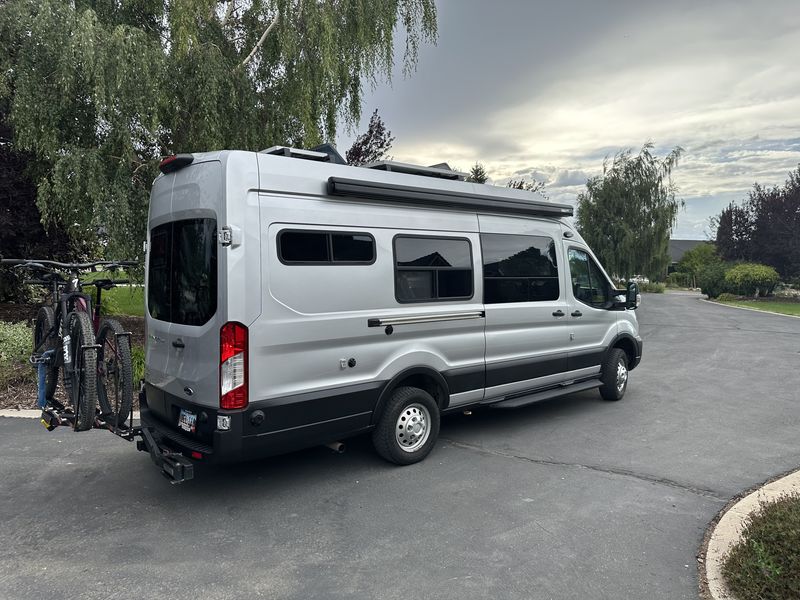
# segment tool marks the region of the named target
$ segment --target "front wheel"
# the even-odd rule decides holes
[[[610,401],[616,401],[622,399],[627,388],[628,378],[628,362],[626,353],[622,350],[618,348],[613,348],[608,354],[602,368],[600,393],[603,399]]]
[[[132,368],[130,342],[129,337],[125,335],[122,327],[118,321],[111,319],[104,319],[100,325],[97,336],[97,343],[100,347],[98,351],[97,374],[98,378],[97,393],[100,410],[107,422],[122,426],[129,417],[133,400],[132,385]]]
[[[402,466],[422,461],[431,451],[439,434],[440,416],[438,406],[432,397],[426,391],[413,387],[400,387],[394,391],[385,407],[372,436],[374,446],[379,455],[386,460]]]
[[[50,361],[45,367],[45,398],[49,404],[53,400],[57,385],[58,371],[57,354],[56,350],[58,346],[58,331],[54,326],[55,318],[53,309],[48,306],[43,306],[38,311],[35,324],[34,335],[34,349],[33,354],[40,355],[48,351],[53,351],[50,355]]]
[[[94,346],[95,342],[91,320],[88,314],[82,311],[75,311],[69,314],[68,321],[69,343],[64,345],[68,348],[69,356],[64,356],[64,378],[69,380],[68,390],[75,414],[74,430],[81,431],[91,429],[95,421],[97,401],[97,351],[96,347],[86,348],[86,346]]]

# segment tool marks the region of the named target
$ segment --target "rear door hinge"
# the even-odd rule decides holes
[[[240,229],[234,226],[224,226],[220,228],[219,237],[220,245],[224,247],[236,247],[241,245],[242,238]]]

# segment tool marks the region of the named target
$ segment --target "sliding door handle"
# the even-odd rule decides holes
[[[578,310],[576,310],[571,313],[572,318],[573,317],[580,317],[582,316],[582,312]]]
[[[558,310],[554,312],[551,314],[555,317],[561,317],[565,316],[565,314],[562,310]]]

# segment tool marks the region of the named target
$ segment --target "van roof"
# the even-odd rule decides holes
[[[214,160],[222,162],[224,168],[230,168],[232,163],[252,163],[253,157],[257,156],[260,186],[265,191],[328,196],[333,199],[345,199],[363,202],[405,205],[424,208],[464,210],[537,217],[559,218],[573,216],[573,206],[545,200],[528,191],[445,178],[438,174],[423,175],[414,172],[414,166],[404,164],[402,169],[369,168],[333,163],[320,158],[297,153],[273,154],[226,150],[214,152],[194,154],[193,164]],[[420,170],[435,170],[430,167],[415,167]]]

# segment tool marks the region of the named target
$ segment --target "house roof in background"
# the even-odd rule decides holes
[[[707,243],[707,240],[669,239],[669,252],[672,264],[680,261],[683,255],[688,251],[701,244]]]

